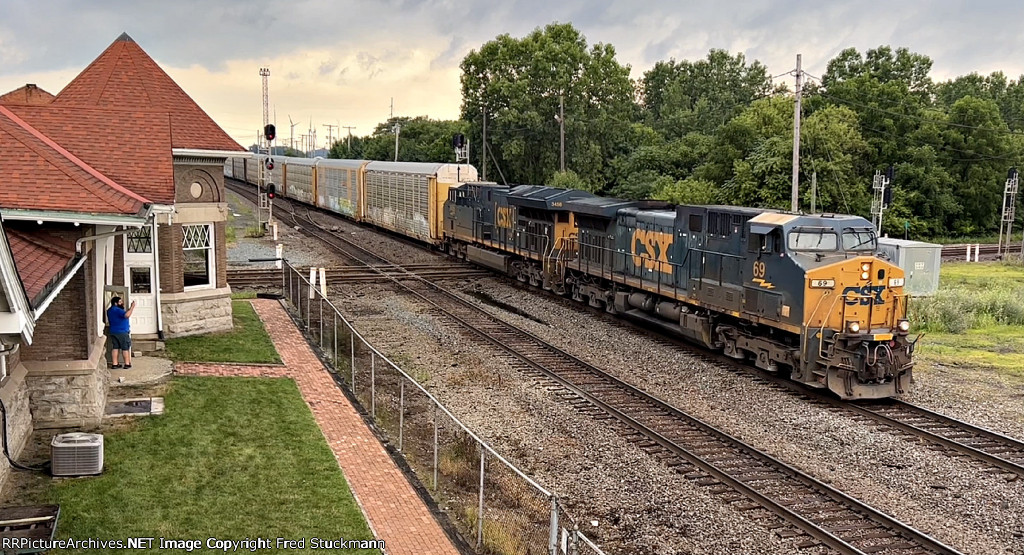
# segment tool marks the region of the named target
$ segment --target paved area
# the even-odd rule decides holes
[[[146,356],[132,356],[132,369],[110,369],[110,386],[115,388],[153,383],[161,380],[170,375],[173,369],[173,363],[165,358]],[[114,392],[110,392],[112,396],[116,396]]]
[[[455,548],[402,473],[350,403],[338,389],[321,362],[314,354],[278,301],[258,299],[251,302],[266,327],[285,366],[249,366],[206,364],[180,364],[176,366],[176,373],[199,375],[240,376],[283,376],[293,378],[325,436],[352,490],[366,515],[376,536],[386,541],[386,550],[389,555],[458,555],[459,551]]]

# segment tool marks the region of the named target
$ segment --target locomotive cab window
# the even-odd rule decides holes
[[[750,233],[748,243],[748,252],[755,253],[773,253],[781,250],[781,236],[778,230],[774,230],[767,234]]]
[[[789,250],[798,251],[838,251],[838,238],[836,233],[832,230],[828,228],[797,228],[788,233],[788,246]]]
[[[874,252],[877,248],[877,236],[874,230],[863,228],[845,228],[842,234],[843,248],[847,251],[867,251]]]

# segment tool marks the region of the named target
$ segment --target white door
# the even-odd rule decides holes
[[[153,262],[151,227],[147,226],[125,235],[125,283],[129,290],[128,298],[137,304],[130,320],[132,335],[157,333],[156,302],[155,287],[157,286]]]

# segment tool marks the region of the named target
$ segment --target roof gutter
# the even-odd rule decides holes
[[[249,151],[213,150],[195,149],[183,148],[173,148],[171,153],[175,156],[209,157],[220,158],[251,158],[255,155]]]
[[[73,267],[71,271],[67,272],[58,284],[40,304],[34,311],[34,318],[37,322],[49,306],[70,280],[84,264],[87,259],[85,256],[79,256],[78,262]],[[76,243],[76,251],[78,246]]]
[[[11,209],[4,208],[3,212],[4,220],[51,222],[95,225],[126,226],[142,227],[148,218],[148,212],[145,216],[106,214],[100,215],[50,211]]]

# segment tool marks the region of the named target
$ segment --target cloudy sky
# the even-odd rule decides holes
[[[270,67],[271,118],[276,111],[279,138],[289,141],[289,115],[295,123],[295,137],[308,132],[311,121],[322,146],[330,125],[355,126],[353,134],[364,135],[389,116],[392,97],[396,115],[456,118],[460,108],[459,63],[464,55],[501,33],[519,37],[551,22],[572,22],[589,41],[614,44],[621,63],[630,65],[635,79],[659,59],[702,59],[710,48],[723,48],[763,62],[774,75],[793,69],[796,53],[802,53],[805,71],[821,76],[829,59],[848,46],[864,50],[883,44],[907,47],[934,59],[933,78],[938,80],[976,71],[984,74],[1001,69],[1013,79],[1024,73],[1024,35],[1015,28],[1024,17],[1024,2],[1003,0],[908,2],[778,0],[774,2],[636,0],[505,0],[501,2],[477,0],[304,0],[296,1],[244,0],[0,0],[0,93],[32,82],[55,94],[123,32],[128,32],[222,127],[244,146],[253,143],[262,118],[260,66]]]

